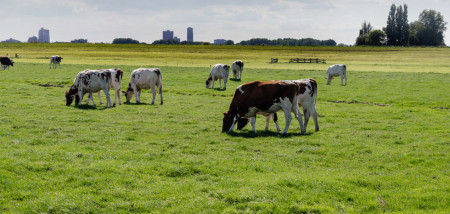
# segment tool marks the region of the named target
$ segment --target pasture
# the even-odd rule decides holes
[[[0,212],[9,213],[381,213],[450,213],[450,158],[450,48],[301,47],[179,46],[80,44],[0,44],[0,55],[18,56],[13,67],[0,73]],[[221,133],[223,112],[227,110],[235,89],[238,85],[255,80],[296,79],[313,78],[318,81],[318,98],[316,106],[319,116],[320,132],[314,132],[314,123],[311,118],[305,135],[299,135],[300,127],[294,119],[286,135],[276,133],[272,121],[268,131],[264,131],[265,119],[257,116],[256,133],[251,132],[250,124],[244,130],[231,133]],[[151,91],[142,91],[141,104],[136,104],[135,100],[109,109],[102,106],[65,106],[64,91],[68,90],[78,72],[85,69],[112,68],[119,67],[124,71],[122,90],[126,90],[132,69],[143,67],[161,67],[163,79],[164,105],[159,105],[159,95],[151,106]],[[225,91],[204,88],[211,64],[230,63],[241,58],[245,64],[241,82],[229,80]],[[326,86],[325,70],[334,63],[347,63],[348,86],[341,86],[339,77]],[[288,58],[316,57],[326,59],[328,64],[304,64],[288,63]],[[63,56],[62,69],[50,70],[49,57],[56,54]],[[279,113],[280,128],[284,129],[284,117]],[[270,58],[280,58],[280,63],[269,64]]]

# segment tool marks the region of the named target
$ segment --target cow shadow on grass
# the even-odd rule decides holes
[[[312,134],[310,133],[303,134],[297,133],[288,133],[284,134],[272,131],[258,130],[254,132],[252,131],[240,131],[226,132],[226,134],[232,137],[254,138],[263,137],[272,137],[285,138],[289,138],[297,136],[307,136]]]
[[[130,106],[134,105],[138,106],[139,105],[153,105],[151,103],[139,102],[141,103],[131,102],[123,102],[123,105],[132,105]],[[154,105],[153,103],[154,106],[156,104],[156,100]]]
[[[219,88],[212,88],[216,91],[225,91],[227,89]]]
[[[237,82],[241,82],[241,79],[233,78],[228,79],[231,81]]]
[[[83,110],[103,110],[108,109],[107,107],[103,106],[95,106],[83,104],[81,105],[76,105],[72,107]]]

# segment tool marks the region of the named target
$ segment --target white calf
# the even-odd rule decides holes
[[[121,97],[120,92],[121,94],[121,88],[123,73],[123,71],[117,68],[113,69],[102,69],[102,71],[109,71],[111,74],[112,78],[111,85],[108,87],[111,88],[109,89],[114,88],[115,94],[115,99],[113,105],[114,106],[116,105],[116,101],[118,98],[118,104],[121,105]],[[98,95],[100,105],[104,103],[102,101],[101,98],[100,91],[99,90]],[[92,94],[89,94],[89,98],[91,98],[93,101]],[[87,99],[86,103],[88,106],[89,100],[91,99]]]
[[[219,80],[220,88],[222,87],[221,85],[221,81],[223,78],[224,84],[223,90],[224,89],[225,91],[226,87],[226,84],[227,82],[230,69],[230,66],[226,64],[217,64],[213,66],[210,72],[209,78],[206,81],[206,88],[209,88],[211,85],[212,83],[212,88],[214,88],[214,82],[217,80]]]
[[[152,105],[154,104],[156,94],[156,90],[155,86],[158,86],[161,101],[160,104],[163,105],[162,84],[162,76],[160,68],[154,68],[150,69],[146,68],[140,68],[135,70],[131,74],[130,80],[127,91],[122,91],[126,98],[127,102],[130,102],[131,98],[132,98],[133,94],[136,94],[136,103],[140,103],[140,97],[142,89],[151,89],[153,94]]]
[[[233,73],[233,78],[235,79],[239,79],[240,81],[242,73],[244,68],[244,64],[241,60],[237,60],[232,63],[231,69]]]
[[[345,77],[345,85],[347,85],[346,69],[346,65],[344,64],[336,64],[329,67],[326,72],[327,76],[327,85],[330,85],[332,77],[340,76],[341,80],[341,85],[343,85],[343,80]]]
[[[61,64],[60,66],[61,61],[63,58],[57,55],[53,56],[51,56],[50,59],[50,68],[51,70],[53,64],[53,67],[55,70],[58,64],[61,69]]]
[[[86,70],[78,73],[74,80],[73,84],[69,90],[65,92],[66,98],[66,105],[70,105],[73,101],[74,96],[76,105],[81,105],[82,100],[84,94],[88,93],[90,94],[98,92],[102,89],[106,95],[107,101],[106,107],[112,107],[111,102],[109,91],[109,88],[111,84],[112,79],[110,71],[92,70]],[[93,102],[93,105],[96,106],[91,96],[90,96]]]

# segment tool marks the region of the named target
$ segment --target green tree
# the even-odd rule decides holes
[[[387,38],[387,44],[390,46],[395,45],[397,44],[396,25],[396,15],[395,17],[396,11],[396,5],[392,3],[390,11],[388,16],[387,25],[385,29],[386,34]]]
[[[386,34],[381,30],[374,30],[370,32],[368,36],[366,44],[367,43],[369,45],[376,46],[380,46],[385,44]]]
[[[419,15],[419,19],[416,28],[417,31],[415,37],[417,38],[419,45],[432,46],[440,46],[445,45],[444,40],[444,33],[446,29],[447,22],[445,22],[443,17],[440,13],[433,10],[425,10]]]
[[[362,25],[362,27],[359,32],[359,35],[356,40],[356,45],[365,45],[367,44],[366,41],[371,30],[372,32],[373,28],[369,22],[364,21]]]

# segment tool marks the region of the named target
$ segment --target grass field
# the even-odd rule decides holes
[[[450,208],[450,150],[450,48],[290,47],[190,46],[33,44],[0,44],[0,55],[19,53],[14,67],[0,73],[0,212],[9,213],[381,213],[450,213]],[[258,116],[255,134],[248,129],[222,134],[222,113],[226,111],[237,85],[254,80],[315,78],[318,82],[318,101],[316,107],[319,114],[320,131],[315,133],[312,119],[305,135],[299,135],[299,124],[293,121],[287,135],[277,134],[272,122],[268,132],[264,131],[265,120]],[[65,106],[64,91],[68,89],[77,73],[87,68],[109,68],[120,67],[124,72],[122,89],[126,89],[131,71],[139,67],[158,67],[162,69],[164,105],[150,105],[151,93],[145,90],[141,97],[142,104],[126,103],[110,109],[103,106]],[[231,62],[241,58],[245,63],[242,82],[229,80],[226,91],[204,88],[211,64]],[[347,63],[348,86],[340,86],[340,80],[336,79],[326,86],[325,69],[333,63]],[[298,57],[325,58],[328,64],[289,64],[288,59]],[[63,56],[62,70],[49,70],[49,56],[57,54]],[[280,58],[280,63],[270,65],[270,58]],[[284,117],[280,114],[280,127],[284,128]]]

